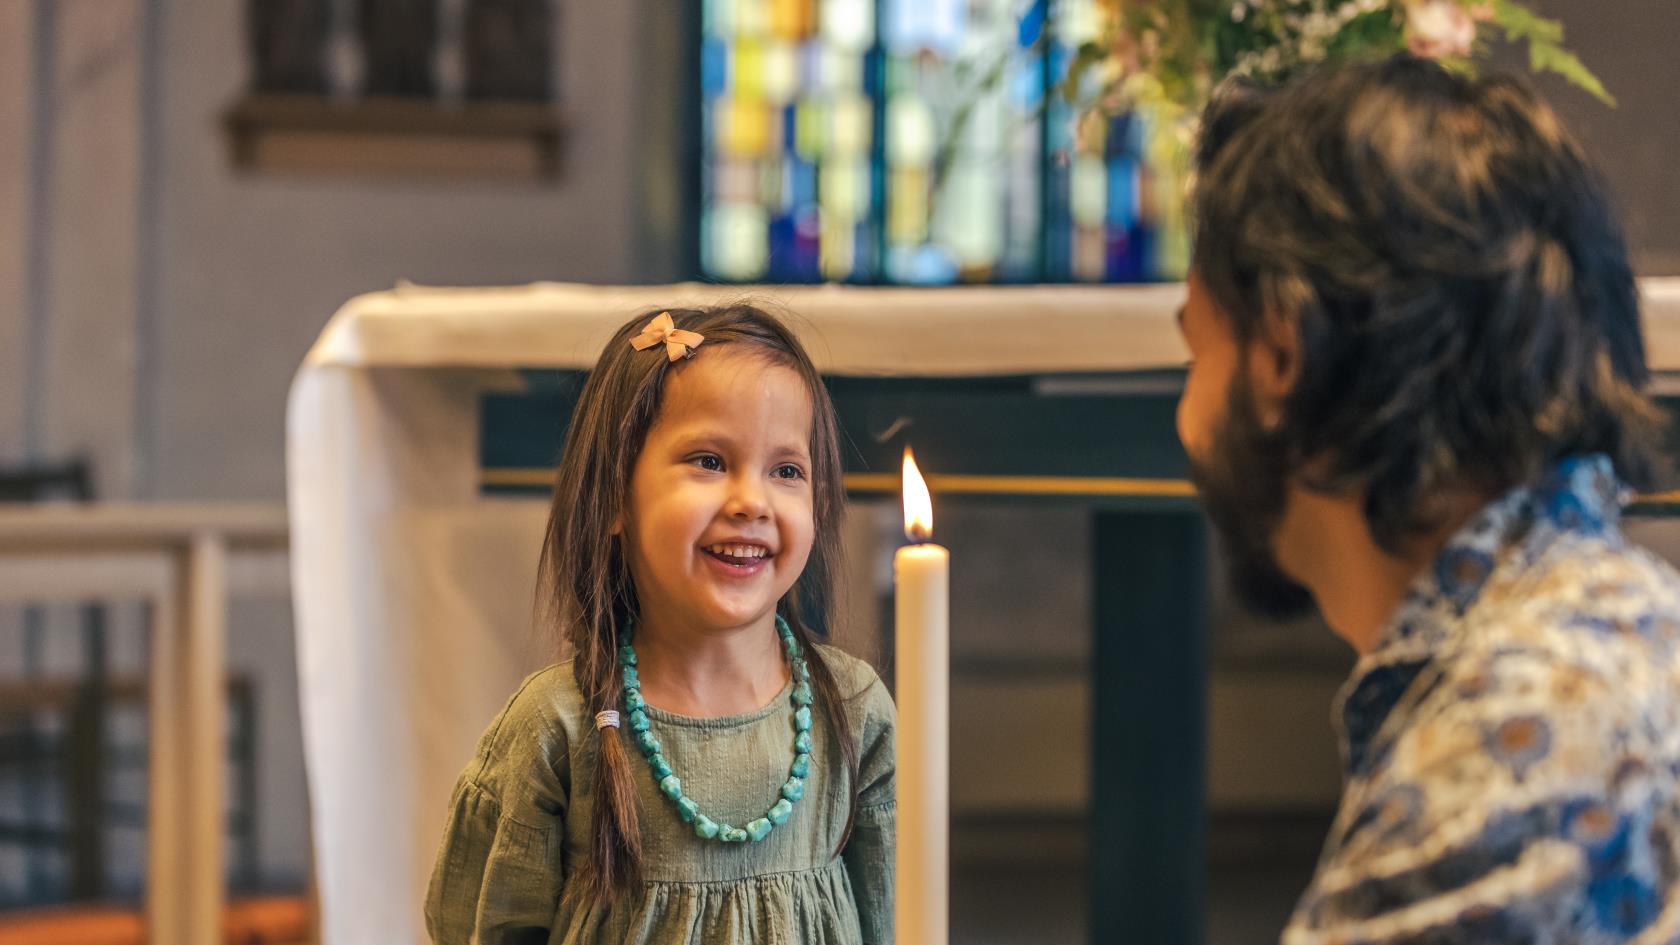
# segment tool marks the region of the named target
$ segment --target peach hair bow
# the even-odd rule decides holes
[[[695,332],[677,329],[669,312],[661,312],[630,342],[637,351],[646,350],[662,343],[666,345],[666,352],[671,363],[694,355],[694,350],[704,342],[704,336]]]

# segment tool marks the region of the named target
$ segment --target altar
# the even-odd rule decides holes
[[[617,325],[648,308],[748,300],[787,313],[828,381],[842,423],[848,490],[857,496],[896,494],[900,450],[912,443],[938,500],[1074,503],[1092,515],[1092,734],[1090,784],[1091,941],[1200,942],[1203,937],[1205,834],[1206,539],[1173,425],[1184,353],[1173,322],[1182,286],[904,289],[851,287],[588,286],[544,284],[502,289],[399,288],[350,300],[330,322],[295,378],[288,412],[287,454],[301,697],[324,945],[426,941],[420,908],[450,790],[478,735],[524,673],[555,657],[531,620],[546,489],[581,376]],[[1645,283],[1651,363],[1661,370],[1680,370],[1680,279]]]

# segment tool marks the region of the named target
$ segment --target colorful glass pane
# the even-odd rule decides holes
[[[1056,92],[1077,48],[1101,32],[1099,0],[704,0],[701,72],[704,118],[701,244],[705,276],[728,281],[900,283],[1126,281],[1174,276],[1175,220],[1156,220],[1156,208],[1179,206],[1157,190],[1172,183],[1150,173],[1148,123],[1138,114],[1076,124],[1081,113]]]

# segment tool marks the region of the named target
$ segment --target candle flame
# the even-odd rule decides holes
[[[931,538],[933,521],[931,497],[927,486],[915,462],[912,451],[906,446],[903,461],[903,498],[906,536],[914,543],[926,542]]]

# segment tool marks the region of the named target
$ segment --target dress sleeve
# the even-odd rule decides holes
[[[554,718],[522,690],[485,733],[474,760],[461,775],[452,796],[448,817],[430,881],[425,908],[426,925],[434,945],[539,945],[547,941],[564,879],[562,854],[567,762],[565,734]]]
[[[884,685],[875,677],[859,699],[862,704],[859,749],[858,811],[843,857],[857,902],[864,945],[891,945],[894,939],[894,882],[896,825],[894,707]]]
[[[434,945],[537,945],[546,941],[563,877],[557,855],[557,824],[532,824],[510,815],[484,787],[464,778],[456,789],[446,832],[435,862],[426,903],[426,924]]]

